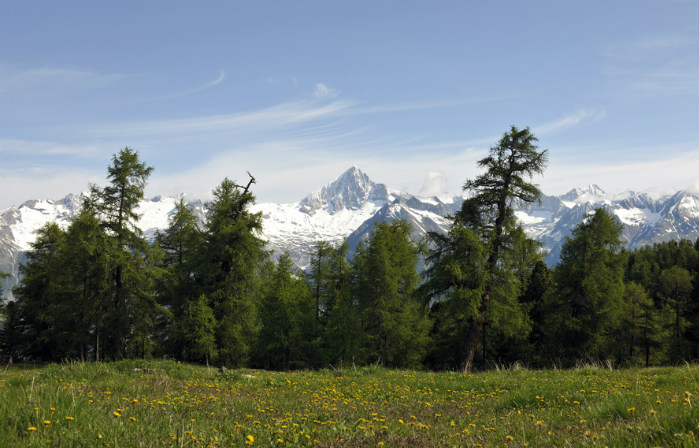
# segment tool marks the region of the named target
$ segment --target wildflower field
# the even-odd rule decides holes
[[[572,370],[502,370],[472,374],[399,371],[373,367],[318,371],[276,372],[245,370],[226,371],[165,361],[139,361],[108,363],[72,363],[34,367],[23,365],[0,369],[0,447],[66,446],[134,447],[251,446],[282,447],[382,447],[542,446],[699,446],[698,433],[699,366],[666,368],[615,370],[588,367]]]

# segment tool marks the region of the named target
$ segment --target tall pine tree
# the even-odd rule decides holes
[[[482,294],[475,305],[477,312],[467,333],[462,363],[462,371],[472,371],[474,357],[485,325],[491,317],[494,302],[499,302],[496,306],[515,308],[518,294],[508,290],[507,282],[500,282],[512,273],[503,270],[505,261],[517,240],[517,227],[514,215],[515,206],[539,201],[541,193],[537,185],[530,183],[528,179],[544,171],[547,160],[547,150],[539,151],[536,145],[537,139],[527,128],[521,130],[512,125],[509,132],[504,134],[496,146],[492,147],[489,155],[478,162],[479,166],[486,169],[484,173],[465,183],[464,189],[473,195],[464,201],[457,218],[463,225],[474,230],[479,236],[487,252],[487,262],[484,269],[487,274]]]
[[[139,353],[129,353],[129,348],[133,351],[144,351],[139,342],[137,347],[129,346],[134,339],[141,339],[147,336],[141,333],[148,331],[148,322],[154,314],[160,311],[153,297],[152,286],[154,275],[151,248],[138,225],[139,216],[136,212],[139,202],[143,199],[146,183],[153,169],[140,161],[138,152],[126,147],[114,155],[107,176],[110,183],[102,189],[91,185],[90,197],[85,205],[97,213],[109,237],[109,252],[111,271],[111,283],[110,287],[111,303],[107,312],[108,322],[105,328],[104,355],[112,359],[119,359]]]
[[[259,278],[260,270],[267,256],[264,250],[264,241],[259,237],[262,227],[262,213],[251,213],[249,208],[254,202],[254,197],[249,188],[255,182],[252,176],[247,186],[241,186],[226,178],[213,192],[214,200],[207,206],[208,212],[204,233],[204,251],[198,271],[204,282],[204,287],[216,320],[216,341],[219,365],[240,366],[247,362],[258,329],[257,302],[260,289]]]

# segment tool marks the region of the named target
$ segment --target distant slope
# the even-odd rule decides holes
[[[314,245],[321,239],[336,244],[347,238],[352,249],[369,235],[375,222],[405,219],[413,226],[413,238],[420,239],[429,231],[445,231],[449,224],[447,217],[459,209],[463,197],[445,198],[425,198],[398,191],[373,181],[357,167],[352,167],[328,184],[293,204],[262,203],[253,205],[252,211],[263,213],[263,237],[267,242],[267,247],[277,255],[287,251],[300,269],[308,268]],[[576,188],[561,196],[542,196],[542,203],[519,208],[516,215],[528,234],[541,242],[548,252],[547,263],[554,264],[558,261],[562,244],[573,228],[597,207],[605,208],[624,224],[623,239],[628,249],[661,241],[699,238],[699,196],[681,190],[673,195],[654,197],[648,194],[630,192],[611,196],[594,184],[585,188]],[[0,271],[11,273],[12,277],[3,281],[3,289],[7,290],[19,280],[19,267],[35,236],[35,231],[49,221],[65,228],[80,209],[81,195],[69,195],[59,200],[30,200],[17,207],[11,207],[0,212]],[[157,196],[143,201],[139,206],[140,226],[147,237],[152,237],[158,229],[165,229],[180,197]],[[205,216],[205,205],[200,201],[190,201],[189,205],[202,220]]]

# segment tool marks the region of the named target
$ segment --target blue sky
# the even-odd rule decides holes
[[[249,170],[257,179],[255,191],[259,202],[294,202],[356,164],[374,180],[416,194],[459,193],[463,182],[479,173],[475,164],[510,126],[530,127],[550,154],[549,168],[537,181],[546,194],[561,194],[572,188],[595,183],[607,191],[640,190],[667,191],[699,185],[699,4],[696,0],[474,1],[203,1],[28,1],[2,2],[0,32],[0,209],[34,198],[55,198],[85,190],[90,181],[102,185],[111,156],[126,145],[139,151],[141,158],[154,167],[147,195],[186,193],[191,198],[204,198],[225,176],[243,182]]]

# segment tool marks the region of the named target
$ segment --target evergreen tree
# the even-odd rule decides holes
[[[254,202],[254,197],[248,189],[254,181],[252,177],[245,188],[226,178],[213,192],[214,200],[207,206],[208,212],[204,235],[204,252],[198,272],[204,282],[205,292],[210,301],[217,322],[216,337],[219,364],[234,366],[244,365],[247,361],[258,329],[256,300],[259,296],[259,271],[267,255],[264,249],[264,241],[258,236],[262,228],[261,213],[250,213],[249,208]]]
[[[188,301],[184,315],[180,318],[182,322],[182,334],[181,339],[183,343],[183,356],[186,360],[197,361],[205,360],[207,367],[209,364],[209,360],[216,357],[217,353],[216,347],[215,334],[216,322],[213,311],[208,305],[208,301],[205,295],[201,295],[195,300]]]
[[[104,354],[107,358],[120,359],[130,355],[129,350],[130,340],[136,338],[141,339],[147,336],[138,333],[143,333],[143,326],[159,310],[152,294],[152,281],[155,274],[151,260],[150,246],[144,238],[141,230],[138,226],[139,217],[136,210],[143,197],[147,180],[153,169],[139,160],[138,152],[126,147],[114,155],[106,176],[111,183],[102,189],[92,184],[89,198],[84,205],[97,213],[109,237],[109,252],[111,271],[110,297],[111,302],[107,315],[107,324],[105,328]],[[134,330],[141,328],[140,332]]]
[[[313,344],[315,336],[316,314],[314,299],[311,291],[301,275],[294,266],[289,254],[285,253],[280,258],[276,266],[270,267],[260,311],[261,328],[258,340],[258,349],[254,355],[261,367],[269,369],[286,370],[298,368],[307,368],[314,363],[314,349]]]
[[[99,221],[89,208],[84,209],[75,217],[66,231],[64,248],[61,253],[62,267],[61,281],[63,290],[61,308],[53,311],[61,316],[61,324],[62,337],[58,344],[64,351],[62,357],[85,359],[91,357],[95,359],[99,358],[98,347],[100,338],[104,339],[103,335],[107,327],[105,316],[109,309],[109,304],[106,299],[109,295],[110,279],[109,240]]]
[[[668,354],[670,362],[686,361],[688,353],[685,333],[690,324],[686,317],[692,286],[690,273],[685,269],[678,266],[673,266],[662,271],[659,278],[659,293],[663,304],[667,306],[672,313],[671,326],[671,338],[669,341],[669,350]]]
[[[642,364],[649,367],[654,356],[654,352],[662,347],[662,343],[665,338],[665,332],[662,320],[665,313],[661,310],[656,309],[655,305],[643,286],[634,281],[625,285],[624,295],[625,303],[622,331],[618,333],[618,342],[626,341],[625,345],[628,351],[629,365]]]
[[[417,266],[419,248],[410,239],[411,227],[404,219],[390,223],[380,222],[375,225],[366,247],[355,255],[354,264],[358,279],[355,293],[359,299],[364,340],[365,360],[369,362],[379,362],[392,367],[414,366],[420,363],[425,353],[429,323],[427,319],[425,306],[418,301],[414,293],[418,281]]]
[[[518,294],[508,290],[507,282],[498,282],[499,279],[505,279],[510,273],[502,270],[504,260],[516,241],[516,222],[514,216],[514,203],[525,204],[540,201],[541,192],[535,184],[530,183],[525,180],[543,172],[547,161],[547,151],[537,151],[536,138],[528,128],[520,130],[512,126],[509,132],[504,135],[496,146],[490,149],[490,155],[479,161],[479,166],[486,169],[485,173],[465,183],[464,190],[472,192],[473,196],[464,201],[457,218],[462,224],[474,230],[479,236],[487,252],[487,263],[484,268],[488,275],[484,285],[483,292],[475,306],[478,312],[469,328],[462,363],[462,370],[471,372],[476,351],[485,324],[491,317],[491,311],[494,306],[516,310]]]
[[[615,344],[615,335],[622,330],[621,323],[623,299],[623,279],[625,260],[620,251],[622,225],[608,213],[600,208],[576,227],[563,245],[560,264],[555,268],[554,277],[557,287],[554,308],[547,327],[550,332],[551,352],[557,352],[566,362],[573,362],[585,357],[600,358],[611,352],[607,350],[611,344]]]
[[[520,361],[531,352],[529,341],[532,323],[530,318],[533,307],[539,304],[527,300],[524,296],[530,278],[538,262],[544,262],[540,243],[528,237],[519,224],[509,229],[510,234],[508,243],[502,252],[501,265],[497,267],[492,278],[493,298],[489,313],[490,317],[485,323],[481,341],[483,352],[482,363],[487,366],[488,354],[501,363],[512,363]]]
[[[317,326],[325,323],[329,311],[332,307],[332,281],[330,277],[330,272],[333,249],[331,245],[324,241],[319,241],[314,248],[314,252],[311,255],[311,263],[307,278],[309,285],[313,291],[315,302],[315,317]]]
[[[51,360],[60,359],[60,354],[56,352],[59,347],[52,343],[56,337],[56,320],[62,317],[56,313],[55,307],[60,303],[60,283],[63,277],[61,251],[64,246],[65,234],[55,223],[49,223],[37,230],[37,237],[26,257],[26,262],[20,266],[20,273],[22,277],[22,282],[14,288],[13,292],[16,300],[18,317],[14,325],[21,323],[22,336],[20,345],[24,356],[42,360]]]
[[[170,310],[172,318],[162,323],[162,337],[166,352],[178,358],[189,359],[192,353],[196,353],[196,360],[201,360],[204,356],[200,350],[188,347],[189,333],[187,315],[192,307],[201,311],[208,303],[201,304],[203,287],[199,271],[203,256],[204,236],[198,224],[197,218],[182,199],[176,204],[175,213],[170,217],[168,229],[156,236],[156,243],[163,253],[162,264],[163,274],[157,286],[159,302]]]
[[[529,345],[523,357],[539,366],[543,366],[548,359],[544,346],[545,341],[544,336],[544,329],[545,321],[548,311],[547,306],[549,293],[550,295],[552,291],[553,283],[551,272],[543,260],[538,260],[528,280],[520,301],[525,304],[529,311],[529,318],[532,328],[528,339]]]
[[[446,234],[432,233],[428,234],[432,248],[427,258],[427,268],[423,274],[425,281],[421,286],[419,295],[428,303],[432,303],[431,314],[433,318],[432,336],[433,344],[428,361],[431,366],[440,369],[463,369],[463,360],[468,356],[466,342],[467,330],[479,316],[478,304],[484,290],[488,274],[486,269],[487,253],[477,234],[456,220]]]
[[[347,257],[349,246],[345,240],[343,243],[333,248],[328,265],[329,284],[330,288],[327,302],[328,312],[327,324],[322,328],[321,341],[322,360],[318,365],[331,364],[339,364],[361,360],[361,346],[363,337],[361,322],[361,311],[358,298],[353,293],[355,282],[355,277]]]
[[[0,353],[11,356],[16,360],[21,358],[26,352],[25,345],[26,341],[23,336],[25,331],[16,301],[0,304]]]

